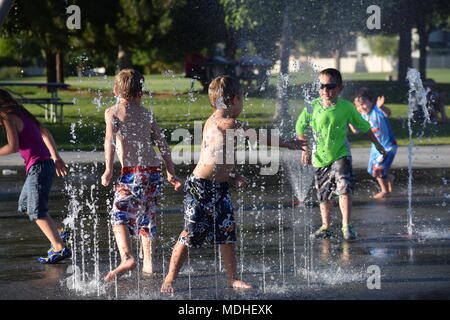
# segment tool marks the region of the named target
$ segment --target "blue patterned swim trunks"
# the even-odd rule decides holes
[[[196,177],[192,174],[185,183],[184,190],[184,216],[185,224],[184,229],[180,236],[178,241],[189,247],[200,248],[204,242],[211,244],[232,244],[236,242],[236,228],[228,183],[220,183]]]

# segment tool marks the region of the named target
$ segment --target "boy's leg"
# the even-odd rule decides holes
[[[125,224],[121,224],[119,225],[113,226],[113,229],[120,255],[121,259],[120,265],[115,269],[107,274],[104,279],[106,281],[112,280],[115,276],[119,277],[126,271],[134,269],[136,265],[135,258],[132,256],[130,238],[128,228]]]
[[[376,179],[380,187],[381,191],[373,196],[374,199],[379,199],[387,197],[388,194],[390,193],[389,188],[389,182],[388,178],[384,178],[378,177]]]
[[[352,168],[352,162],[351,157],[345,157],[338,160],[333,163],[333,169],[335,170],[336,188],[336,192],[339,196],[339,205],[342,216],[342,223],[343,227],[350,225],[350,221],[352,206],[352,200],[351,195],[353,190],[354,180]]]
[[[351,213],[352,206],[352,202],[351,195],[347,194],[343,194],[339,196],[339,204],[342,216],[342,225],[344,226],[349,224]]]
[[[393,192],[393,190],[394,176],[391,174],[389,174],[387,179],[388,181],[388,192],[391,193]]]
[[[179,241],[177,241],[173,249],[171,258],[169,266],[169,270],[164,280],[160,290],[161,292],[172,293],[174,292],[173,283],[178,275],[180,269],[185,259],[186,254],[188,250],[187,246]]]
[[[235,244],[221,244],[220,246],[228,281],[231,287],[235,289],[249,289],[254,288],[249,284],[237,279],[236,276],[236,263]]]
[[[322,222],[322,225],[324,229],[328,229],[330,226],[330,219],[331,205],[331,201],[329,200],[330,201],[320,203],[320,210]]]
[[[154,253],[153,246],[153,241],[148,236],[142,235],[141,234],[141,238],[143,253],[143,265],[142,272],[146,274],[152,274],[156,271],[155,270],[153,262]]]
[[[344,240],[352,240],[356,239],[356,234],[353,228],[350,224],[350,220],[352,205],[352,199],[350,194],[342,194],[339,198],[339,202],[340,208],[342,215],[342,231]]]
[[[36,223],[40,229],[51,243],[54,249],[54,251],[60,251],[64,248],[64,244],[61,238],[57,227],[56,224],[53,219],[49,216],[45,216],[45,217],[35,219]]]

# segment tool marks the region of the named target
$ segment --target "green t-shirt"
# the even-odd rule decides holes
[[[327,166],[340,158],[351,155],[349,144],[347,140],[348,128],[349,123],[364,133],[370,130],[370,124],[365,120],[361,116],[352,103],[346,100],[338,98],[336,105],[328,108],[323,107],[320,97],[311,102],[312,110],[312,114],[308,113],[305,107],[299,117],[296,124],[296,130],[297,134],[305,134],[309,125],[311,127],[315,144],[313,151],[313,166],[318,168]]]

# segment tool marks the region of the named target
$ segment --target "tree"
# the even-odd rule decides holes
[[[375,55],[383,57],[392,56],[396,56],[398,52],[398,39],[394,36],[375,35],[377,36],[369,36],[367,39],[369,46],[371,50]]]
[[[161,36],[165,35],[170,29],[172,23],[172,19],[171,15],[172,11],[177,5],[181,5],[184,1],[168,0],[118,0],[118,6],[116,12],[115,19],[109,23],[105,25],[105,30],[106,36],[110,43],[118,48],[118,70],[132,66],[132,55],[133,51],[139,48],[143,48],[150,49],[152,45],[157,45],[156,39]]]
[[[8,36],[13,37],[19,35],[25,39],[30,38],[34,39],[44,51],[45,55],[47,70],[47,82],[64,82],[64,77],[63,64],[56,61],[62,61],[64,53],[68,48],[68,30],[66,26],[66,15],[65,4],[62,2],[57,2],[49,0],[35,0],[33,1],[15,0],[15,15],[10,14],[7,18],[3,30]]]
[[[420,53],[419,64],[419,71],[423,79],[427,79],[426,74],[427,48],[429,35],[433,30],[446,28],[450,26],[449,15],[450,17],[450,6],[447,0],[419,1],[415,0],[414,3],[413,19],[418,31],[419,37],[419,49]]]
[[[367,37],[367,41],[370,48],[371,52],[377,56],[382,57],[386,57],[390,60],[398,55],[398,41],[397,36],[375,35],[377,36],[371,36]]]
[[[379,0],[381,2],[383,17],[383,26],[381,31],[375,32],[381,34],[399,35],[398,56],[398,79],[401,83],[406,81],[406,75],[408,68],[413,67],[411,55],[412,53],[412,48],[411,44],[412,40],[412,29],[416,26],[419,33],[420,40],[419,45],[420,56],[419,65],[419,70],[424,79],[426,76],[426,63],[428,39],[430,32],[438,28],[444,28],[448,26],[448,17],[450,14],[450,7],[447,0],[432,0],[428,1],[414,0]]]
[[[291,0],[267,0],[263,1],[251,0],[220,0],[227,12],[227,23],[237,29],[244,29],[251,30],[257,39],[255,43],[263,42],[269,52],[274,52],[277,44],[279,49],[278,54],[280,61],[280,72],[277,90],[277,106],[274,119],[282,119],[287,117],[288,103],[286,86],[288,75],[289,58],[295,39],[303,45],[312,51],[332,53],[336,60],[338,68],[341,55],[346,44],[354,38],[354,33],[365,26],[365,3],[370,1],[348,0],[345,6],[340,2],[329,0],[316,1],[310,0],[297,1]]]
[[[208,55],[212,55],[215,47],[219,42],[225,44],[225,56],[231,59],[235,58],[236,47],[235,36],[236,32],[225,25],[225,12],[219,0],[211,0],[207,1],[201,0],[186,0],[184,4],[173,9],[172,14],[172,23],[170,28],[165,36],[160,37],[155,55],[159,55],[163,59],[169,62],[183,61],[187,54],[194,52]]]
[[[242,34],[250,34],[253,36],[255,45],[259,48],[265,48],[264,51],[269,54],[275,52],[277,41],[279,46],[278,54],[280,61],[280,73],[277,88],[277,102],[276,111],[274,115],[274,120],[281,120],[287,118],[288,114],[287,80],[289,73],[289,58],[292,45],[292,10],[295,6],[295,1],[289,0],[280,1],[268,0],[259,1],[257,0],[221,0],[226,12],[226,23],[237,30],[245,30]]]

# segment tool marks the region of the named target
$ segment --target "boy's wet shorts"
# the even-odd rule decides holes
[[[380,163],[378,160],[380,153],[372,151],[370,155],[370,158],[368,166],[368,172],[372,177],[385,179],[388,177],[389,171],[395,157],[397,151],[397,147],[396,145],[391,148],[386,150],[387,154],[383,161]]]
[[[125,167],[121,169],[121,174],[115,187],[115,193],[113,207],[111,211],[111,221],[112,225],[127,225],[131,235],[139,234],[153,239],[156,235],[156,224],[155,217],[157,206],[157,197],[160,191],[161,179],[161,170],[159,166],[153,167]]]
[[[55,168],[54,161],[50,159],[38,161],[31,166],[29,170],[18,201],[18,211],[24,213],[28,213],[30,221],[48,216],[48,198],[55,172]]]
[[[192,174],[185,183],[184,190],[184,214],[185,224],[184,229],[179,238],[179,241],[189,247],[200,248],[204,242],[211,244],[232,244],[236,242],[235,223],[228,183],[219,183],[208,180],[195,177]]]
[[[317,196],[320,203],[326,202],[331,199],[333,194],[340,195],[347,194],[351,194],[353,191],[354,180],[352,170],[352,161],[351,157],[344,157],[337,160],[328,166],[319,168],[314,168],[315,184],[317,191]]]

